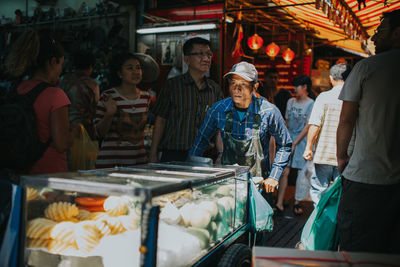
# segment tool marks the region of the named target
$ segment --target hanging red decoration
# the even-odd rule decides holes
[[[248,38],[247,43],[250,49],[255,50],[259,49],[263,44],[263,40],[256,32],[254,35]]]
[[[287,48],[282,54],[282,58],[287,62],[285,63],[290,63],[294,58],[295,57],[295,53],[289,48]]]
[[[320,0],[316,0],[315,4],[315,8],[318,10],[321,6],[321,1]]]
[[[231,49],[231,54],[233,58],[240,57],[238,56],[243,56],[244,54],[241,42],[243,38],[244,34],[243,33],[243,28],[241,24],[242,16],[242,12],[239,12],[237,16],[237,21],[239,22],[235,24],[235,27],[233,35],[233,44],[234,44]]]
[[[273,42],[269,44],[266,48],[266,54],[273,59],[277,56],[280,50],[279,46]]]

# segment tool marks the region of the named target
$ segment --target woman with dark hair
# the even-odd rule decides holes
[[[306,138],[309,126],[308,121],[313,107],[314,101],[309,95],[313,94],[311,89],[312,83],[310,77],[306,75],[302,75],[293,79],[292,83],[294,87],[295,97],[288,99],[285,117],[288,130],[293,141],[291,155],[288,166],[284,170],[281,178],[279,182],[279,191],[276,206],[278,213],[284,209],[283,204],[284,196],[288,181],[289,172],[291,168],[301,170],[304,166],[306,162],[302,155],[305,149],[306,143]],[[297,199],[301,192],[296,191],[300,188],[296,187],[295,201],[293,210],[296,215],[301,215],[303,212],[300,202],[303,199]],[[301,174],[300,170],[297,174]]]
[[[110,81],[113,86],[112,88],[103,92],[97,105],[96,112],[96,116],[94,121],[98,138],[103,140],[96,163],[96,168],[105,168],[117,166],[130,166],[147,162],[146,152],[144,148],[144,128],[147,121],[147,114],[150,102],[150,96],[148,92],[142,91],[136,86],[142,81],[142,70],[139,58],[130,53],[117,54],[112,60],[110,67]]]
[[[34,29],[29,29],[23,32],[15,42],[6,60],[5,65],[8,73],[16,79],[16,89],[18,94],[26,94],[41,83],[46,83],[50,85],[40,93],[34,102],[33,107],[35,112],[38,132],[40,141],[44,143],[51,142],[42,157],[31,166],[26,172],[33,174],[64,172],[68,171],[67,166],[66,151],[72,143],[68,117],[68,110],[70,102],[64,91],[56,86],[58,82],[64,60],[64,51],[61,45],[52,38],[46,35],[39,35]],[[26,80],[21,79],[26,76],[30,77]]]

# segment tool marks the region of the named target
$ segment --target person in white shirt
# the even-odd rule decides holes
[[[313,107],[309,121],[310,128],[309,128],[306,147],[303,154],[304,159],[308,161],[312,160],[315,165],[315,174],[311,176],[310,185],[311,183],[310,194],[314,206],[318,205],[320,195],[339,174],[337,169],[336,148],[336,132],[339,121],[339,117],[342,106],[342,101],[338,97],[345,81],[350,72],[350,65],[341,63],[335,65],[330,68],[330,81],[333,87],[331,90],[321,93],[317,98]],[[315,145],[315,152],[312,150]]]

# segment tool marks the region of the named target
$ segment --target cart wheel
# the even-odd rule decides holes
[[[218,264],[218,267],[250,267],[251,265],[251,260],[252,254],[251,250],[247,245],[241,244],[233,244],[233,245],[229,247],[222,257]]]

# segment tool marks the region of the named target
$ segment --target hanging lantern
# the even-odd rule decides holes
[[[289,48],[287,48],[282,54],[282,58],[287,62],[285,63],[290,63],[294,58],[295,57],[295,53]]]
[[[247,43],[250,49],[255,50],[259,49],[263,44],[263,40],[256,32],[254,35],[248,38]]]
[[[266,48],[266,54],[273,59],[274,59],[277,54],[278,56],[278,54],[280,50],[279,46],[273,42],[269,44]]]

